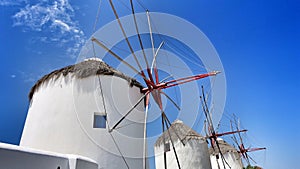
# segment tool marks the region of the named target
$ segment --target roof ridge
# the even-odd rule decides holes
[[[137,80],[124,74],[121,72],[113,68],[106,63],[99,59],[88,59],[81,62],[77,63],[76,64],[67,66],[60,69],[55,70],[39,79],[31,89],[29,93],[29,100],[31,100],[35,91],[44,83],[49,81],[51,79],[57,80],[61,75],[66,76],[70,74],[71,74],[78,78],[86,78],[90,76],[97,75],[107,75],[116,76],[122,78],[126,80],[130,83],[131,86],[136,86],[142,89],[143,87]]]

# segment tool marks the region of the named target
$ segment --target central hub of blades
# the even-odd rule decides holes
[[[154,90],[163,89],[168,85],[165,83],[160,83],[158,84],[153,86],[151,85],[147,85],[150,87],[146,87],[142,89],[142,92],[145,93],[148,91],[151,92]]]

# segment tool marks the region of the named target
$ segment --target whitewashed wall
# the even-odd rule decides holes
[[[99,80],[98,76],[92,76],[81,79],[75,78],[71,73],[64,77],[62,76],[55,80],[51,80],[42,84],[34,94],[29,109],[20,144],[21,146],[61,153],[70,154],[75,154],[87,157],[96,161],[100,168],[113,169],[127,168],[118,151],[107,129],[93,128],[93,120],[94,112],[104,112],[102,100],[99,85]],[[143,161],[142,159],[143,149],[144,105],[143,102],[129,115],[127,119],[120,124],[120,126],[129,125],[120,129],[111,132],[119,146],[121,151],[126,158],[127,162],[132,169],[141,169]],[[111,128],[137,101],[142,95],[139,88],[135,86],[130,87],[128,81],[118,77],[100,75],[104,94],[109,124]]]
[[[3,169],[98,169],[98,165],[93,161],[89,159],[78,156],[72,155],[55,153],[51,152],[41,151],[8,144],[0,143],[0,168]]]
[[[230,169],[238,169],[242,169],[243,167],[240,155],[236,152],[228,152],[223,154],[226,161],[229,165],[228,167],[225,162],[225,165],[226,169],[229,169],[229,167],[230,165]],[[213,155],[210,156],[211,159],[212,169],[219,169],[218,165],[219,163],[220,169],[224,169],[224,167],[223,163],[221,159],[221,155],[219,153],[219,159],[215,158],[217,157]]]
[[[199,139],[190,139],[185,145],[184,147],[180,141],[174,142],[175,147],[179,160],[181,168],[182,169],[211,169],[211,165],[209,156],[208,147],[208,146],[205,140]],[[164,157],[163,153],[164,147],[162,143],[160,146],[156,146],[155,149],[155,159],[156,169],[164,169]],[[167,168],[170,169],[177,169],[178,167],[176,159],[171,143],[170,144],[170,151],[167,152]]]

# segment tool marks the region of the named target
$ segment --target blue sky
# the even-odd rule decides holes
[[[263,1],[259,0],[245,1],[236,0],[228,1],[206,1],[192,0],[188,1],[170,0],[165,0],[160,2],[148,1],[142,2],[150,11],[163,12],[179,16],[191,22],[204,32],[213,44],[218,52],[226,72],[227,88],[227,97],[226,112],[234,112],[240,119],[243,126],[250,131],[247,136],[255,140],[254,146],[267,146],[266,160],[258,159],[265,168],[276,169],[295,168],[300,167],[297,162],[300,158],[299,153],[300,149],[296,142],[300,139],[300,112],[298,107],[300,103],[300,77],[299,73],[300,61],[300,3],[295,0],[283,0]],[[1,92],[0,99],[1,106],[0,117],[0,142],[18,144],[20,139],[29,104],[27,96],[32,85],[43,75],[55,69],[75,63],[78,53],[85,40],[92,34],[98,2],[90,0],[85,1],[73,0],[41,1],[18,0],[12,1],[0,0],[0,15],[1,19],[0,32],[0,49],[2,61],[0,70],[1,78],[0,88]],[[104,22],[113,15],[102,11],[103,19],[99,23]],[[263,158],[264,155],[258,153],[257,158]],[[103,5],[104,10],[111,11],[106,9],[107,5]]]

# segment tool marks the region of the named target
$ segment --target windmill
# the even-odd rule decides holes
[[[232,138],[234,142],[236,147],[238,147],[238,152],[241,156],[247,163],[249,166],[250,164],[250,160],[255,163],[256,163],[254,159],[249,155],[247,154],[250,152],[258,151],[267,149],[265,147],[259,148],[252,148],[250,147],[246,148],[243,141],[242,137],[240,133],[238,133],[238,138],[239,138],[238,140],[236,136],[235,135],[234,133]],[[239,130],[239,123],[236,119],[236,117],[234,117],[235,129],[238,130]],[[234,129],[233,130],[232,120],[231,122],[231,127],[233,131]]]
[[[229,135],[237,133],[245,132],[248,130],[238,130],[240,129],[230,131],[230,132],[217,133],[213,125],[212,116],[212,115],[208,107],[207,100],[204,92],[204,88],[202,85],[202,96],[200,96],[200,99],[202,104],[202,108],[205,115],[206,120],[205,121],[205,127],[206,137],[209,141],[211,146],[214,151],[218,151],[221,157],[222,162],[224,169],[227,167],[232,168],[226,160],[220,146],[218,141],[218,137]],[[217,160],[218,165],[218,168],[220,168],[218,161]],[[217,155],[216,159],[217,157],[217,159],[220,157]],[[206,124],[207,122],[207,126]]]
[[[125,60],[119,55],[111,49],[100,39],[96,37],[92,37],[91,39],[93,46],[98,45],[113,57],[126,66],[142,79],[146,85],[142,90],[143,96],[133,105],[131,109],[112,126],[109,130],[109,132],[112,132],[118,128],[118,127],[127,116],[129,116],[132,111],[136,107],[145,99],[145,121],[147,120],[147,116],[149,108],[150,97],[152,97],[154,101],[158,106],[160,110],[162,132],[169,129],[171,126],[171,122],[167,116],[164,108],[162,98],[163,96],[167,99],[179,110],[179,107],[171,97],[164,92],[164,89],[172,88],[181,85],[208,77],[215,76],[221,72],[217,71],[212,71],[207,73],[194,75],[171,80],[166,81],[160,80],[160,75],[156,62],[158,54],[165,43],[165,41],[162,41],[156,51],[154,45],[154,40],[152,32],[152,28],[153,28],[151,23],[150,12],[146,9],[147,20],[149,31],[150,38],[152,49],[152,56],[153,60],[149,62],[144,48],[144,44],[140,34],[139,27],[136,17],[134,5],[132,0],[130,0],[130,7],[134,23],[135,29],[138,39],[139,46],[142,52],[143,56],[142,58],[138,58],[137,54],[135,52],[127,34],[121,21],[118,13],[112,0],[108,0],[114,15],[118,23],[119,29],[121,30],[124,40],[125,38],[126,45],[130,51],[135,63],[135,66]],[[181,168],[175,148],[173,144],[172,145],[176,158],[178,168]],[[164,168],[167,169],[167,161],[166,152],[164,152]],[[147,129],[145,124],[144,133],[144,146],[146,145],[146,131]],[[146,168],[146,154],[144,153],[144,164],[143,168]],[[140,61],[142,59],[147,68],[143,68],[143,67]],[[146,152],[146,146],[143,151]],[[94,54],[95,58],[96,56],[95,52]]]

